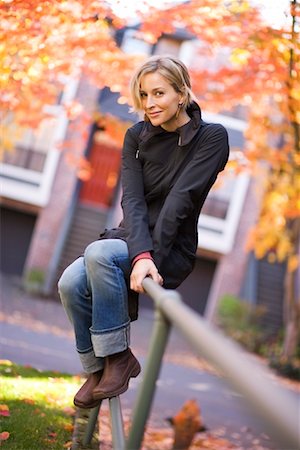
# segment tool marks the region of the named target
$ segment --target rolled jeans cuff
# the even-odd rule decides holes
[[[105,357],[125,350],[129,347],[130,343],[130,324],[125,327],[117,330],[101,333],[91,333],[91,338],[95,355],[98,357]]]
[[[92,349],[92,351],[85,353],[79,353],[79,357],[84,371],[89,374],[89,373],[93,373],[103,369],[104,365],[104,361],[102,358],[96,357],[94,352]]]

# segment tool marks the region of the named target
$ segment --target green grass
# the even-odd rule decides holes
[[[3,449],[20,450],[59,450],[70,448],[73,429],[73,417],[76,410],[73,406],[73,397],[80,384],[80,378],[56,372],[40,371],[30,367],[23,367],[7,361],[0,361],[0,445]],[[9,432],[9,438],[1,441],[2,432]]]

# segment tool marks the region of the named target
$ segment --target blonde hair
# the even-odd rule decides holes
[[[175,91],[184,95],[184,99],[182,107],[186,109],[196,98],[192,91],[189,73],[185,65],[178,59],[172,56],[161,56],[157,55],[151,57],[138,68],[132,78],[130,87],[133,104],[132,110],[138,112],[142,110],[142,106],[140,94],[140,86],[141,80],[144,75],[149,73],[158,72],[171,84]]]

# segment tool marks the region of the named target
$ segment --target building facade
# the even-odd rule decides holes
[[[103,113],[110,112],[121,120],[133,123],[137,118],[128,114],[128,106],[117,104],[116,95],[105,89],[100,92],[83,78],[80,82],[68,81],[59,104],[52,108],[53,120],[46,121],[36,138],[29,132],[17,145],[15,151],[5,157],[0,167],[1,190],[1,226],[2,240],[1,271],[21,278],[25,287],[48,296],[56,296],[57,281],[64,268],[83,252],[86,245],[97,238],[100,232],[106,227],[117,225],[121,216],[119,175],[121,148],[111,141],[105,131],[86,123],[87,140],[76,139],[76,123],[70,124],[61,106],[64,102],[74,100],[81,102],[87,112],[99,109]],[[241,297],[255,304],[263,303],[273,311],[272,326],[277,330],[282,324],[283,281],[284,267],[271,267],[266,261],[260,262],[246,252],[245,244],[249,230],[255,223],[258,217],[260,199],[257,195],[254,181],[245,173],[235,174],[225,170],[217,184],[208,197],[198,222],[199,240],[196,265],[193,272],[179,289],[185,302],[212,321],[219,299],[226,294]],[[148,55],[166,53],[176,55],[189,65],[196,41],[181,29],[173,35],[163,35],[154,47],[142,40],[137,26],[116,32],[116,40],[124,51],[130,53],[134,50]],[[243,148],[243,134],[247,122],[230,114],[213,114],[203,111],[204,120],[223,124],[228,131],[231,148]],[[77,178],[77,168],[69,162],[59,145],[62,141],[72,141],[72,153],[76,158],[87,157],[92,167],[92,177],[84,183]],[[274,282],[266,268],[276,272],[280,287],[274,294]],[[277,300],[269,303],[270,296],[275,296]],[[141,305],[150,304],[141,298]]]

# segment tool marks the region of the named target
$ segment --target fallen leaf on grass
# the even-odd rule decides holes
[[[8,439],[10,435],[10,433],[6,431],[2,432],[0,434],[0,441],[4,441]]]
[[[9,417],[10,415],[9,409],[7,405],[3,404],[1,404],[0,407],[0,416],[2,416]]]
[[[56,439],[57,435],[57,433],[55,432],[49,432],[48,435],[48,437],[52,439]]]
[[[66,424],[65,424],[63,428],[67,431],[72,432],[73,432],[74,428],[74,425],[70,423]]]
[[[53,444],[56,440],[55,439],[45,438],[44,441],[45,444]]]
[[[70,441],[66,442],[63,446],[63,448],[67,448],[65,449],[70,450],[72,446],[72,441]]]
[[[48,444],[54,444],[52,443],[56,442],[57,438],[57,433],[53,432],[49,432],[47,438],[44,439],[44,442]]]
[[[41,417],[45,417],[46,414],[44,412],[40,412],[42,411],[38,408],[37,408],[32,412],[35,414],[40,416]]]
[[[48,381],[54,384],[57,383],[61,383],[63,381],[62,377],[48,377]],[[54,373],[55,373],[55,371],[51,371]],[[58,371],[57,373],[59,373]]]
[[[74,375],[73,378],[73,380],[79,383],[81,383],[83,381],[84,377],[80,375]]]
[[[48,403],[53,404],[57,404],[61,399],[61,394],[56,392],[52,392],[52,393],[48,395],[47,399]]]
[[[73,416],[74,416],[76,411],[75,408],[71,407],[65,407],[64,409],[63,407],[63,411],[66,415]]]
[[[41,412],[41,410],[37,408],[37,409],[34,410],[33,413],[40,416],[41,417],[45,417],[46,414],[43,412]]]
[[[10,360],[6,360],[0,359],[0,363],[1,365],[12,366],[13,364]]]
[[[27,404],[31,404],[31,405],[35,404],[35,401],[33,399],[29,398],[24,398],[22,401]]]

